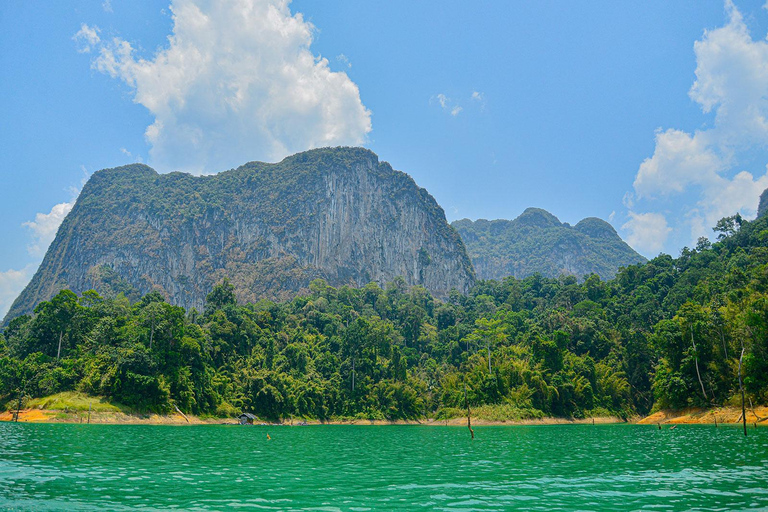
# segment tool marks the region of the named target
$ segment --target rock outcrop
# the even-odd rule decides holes
[[[232,282],[239,300],[287,299],[306,289],[312,279],[322,278],[334,286],[361,286],[373,281],[382,285],[400,276],[410,285],[422,285],[435,295],[445,297],[452,288],[465,293],[474,282],[474,271],[458,233],[445,221],[445,215],[432,196],[408,177],[363,148],[326,148],[293,155],[276,164],[255,162],[215,175],[197,177],[182,173],[159,174],[149,167],[138,164],[98,171],[88,181],[68,217],[64,220],[37,273],[12,306],[5,320],[30,311],[65,287],[79,293],[92,288],[106,294],[122,293],[135,297],[157,289],[176,305],[201,308],[213,285],[226,277]]]
[[[552,214],[542,209],[528,208],[515,220],[460,220],[452,223],[462,237],[479,279],[501,279],[508,276],[523,278],[538,272],[547,277],[556,277],[562,274],[574,275],[580,278],[593,272],[604,279],[614,278],[619,267],[645,262],[645,258],[638,254],[622,240],[611,225],[599,218],[587,218],[572,226],[561,222]]]
[[[761,193],[759,200],[759,203],[757,213],[757,218],[763,217],[768,211],[768,188]]]

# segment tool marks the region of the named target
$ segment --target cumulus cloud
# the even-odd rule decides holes
[[[629,219],[621,228],[629,233],[626,239],[627,243],[636,250],[647,255],[656,255],[661,251],[672,229],[668,226],[666,218],[663,214],[650,212],[648,213],[637,213],[629,211]]]
[[[686,226],[688,241],[711,233],[710,229],[719,218],[739,212],[747,218],[755,217],[759,195],[768,185],[768,177],[762,168],[757,176],[739,166],[747,153],[768,148],[768,41],[752,39],[739,10],[728,0],[725,4],[728,21],[723,27],[705,31],[702,38],[693,44],[696,61],[695,80],[689,92],[689,97],[699,105],[703,113],[714,113],[714,122],[691,133],[673,128],[656,131],[654,154],[641,163],[634,182],[635,201],[643,201],[644,208],[668,206],[672,202],[683,204],[687,213],[681,217]],[[628,227],[636,226],[631,212]]]
[[[12,269],[4,272],[0,272],[0,320],[4,317],[10,308],[13,302],[18,296],[29,281],[37,268],[38,263],[34,263],[26,266],[20,270],[16,270]]]
[[[291,153],[317,147],[362,144],[371,130],[371,114],[362,103],[357,85],[343,72],[331,72],[327,59],[314,55],[310,50],[314,28],[300,13],[291,14],[288,0],[239,0],[231,2],[216,2],[209,0],[172,0],[173,27],[166,46],[149,59],[140,57],[130,42],[117,38],[101,45],[98,57],[93,62],[94,68],[124,82],[133,90],[135,102],[145,106],[155,118],[144,134],[150,146],[150,163],[160,170],[182,170],[199,173],[219,171],[253,159],[278,160]]]
[[[663,132],[657,130],[655,151],[652,157],[648,158],[641,164],[634,183],[634,188],[639,198],[683,192],[689,185],[696,184],[708,187],[717,182],[718,174],[726,168],[725,164],[706,141],[708,135],[702,132],[692,135],[680,130],[670,129]]]
[[[25,222],[21,225],[28,228],[32,237],[32,241],[27,247],[29,253],[33,256],[42,258],[53,240],[60,225],[66,216],[72,209],[74,202],[67,202],[54,205],[49,213],[37,213],[34,220]]]
[[[84,23],[83,22],[79,31],[73,36],[73,40],[78,44],[78,52],[83,53],[89,53],[96,45],[100,43],[100,38],[98,34],[99,30],[98,27],[91,27]]]

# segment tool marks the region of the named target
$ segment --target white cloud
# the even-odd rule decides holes
[[[0,273],[0,320],[4,317],[13,302],[30,280],[37,269],[49,246],[54,239],[59,227],[72,208],[82,188],[89,178],[90,174],[85,167],[81,166],[82,176],[79,186],[72,186],[68,189],[72,195],[71,201],[54,205],[48,213],[36,213],[34,220],[21,223],[27,229],[31,240],[26,249],[33,260],[20,270],[10,269]]]
[[[712,237],[712,228],[719,219],[740,212],[745,218],[752,218],[756,217],[760,194],[768,187],[768,173],[757,179],[749,172],[743,171],[731,179],[719,178],[719,183],[703,191],[702,198],[696,207],[690,211],[691,241],[703,236]]]
[[[73,40],[78,44],[78,52],[83,53],[88,53],[100,42],[100,38],[98,34],[100,28],[96,27],[91,27],[83,23],[79,31],[73,36]]]
[[[37,213],[34,220],[25,222],[22,225],[30,230],[33,241],[27,247],[29,254],[35,257],[42,258],[53,240],[60,225],[66,216],[74,206],[74,202],[66,202],[55,205],[49,213]]]
[[[660,213],[643,213],[639,214],[631,211],[629,213],[630,220],[623,225],[622,229],[628,232],[626,239],[627,243],[636,250],[646,255],[654,256],[660,252],[664,246],[667,238],[672,230],[668,225],[665,216]]]
[[[458,115],[463,109],[460,105],[444,94],[440,93],[430,99],[430,103],[436,102],[440,105],[441,109],[445,111],[454,117]]]
[[[0,320],[4,317],[10,308],[13,302],[18,296],[27,284],[38,267],[38,263],[32,263],[19,270],[10,269],[4,272],[0,272]]]
[[[111,0],[104,0],[102,4],[102,7],[105,12],[109,12],[109,13],[113,12],[113,10]]]
[[[759,194],[768,186],[768,177],[761,168],[758,176],[739,168],[739,160],[748,160],[748,152],[764,150],[768,145],[768,41],[752,39],[740,13],[730,0],[725,1],[728,22],[722,27],[705,31],[702,38],[694,43],[696,62],[696,78],[689,92],[690,98],[699,104],[704,113],[714,112],[714,122],[691,133],[673,128],[656,131],[654,154],[641,163],[634,182],[635,200],[646,208],[660,209],[662,205],[678,207],[687,212],[680,220],[691,230],[685,237],[691,241],[711,233],[711,227],[719,218],[739,212],[748,219],[755,216]],[[632,196],[625,203],[630,210],[635,206]],[[627,224],[632,228],[634,218]]]
[[[692,136],[680,130],[669,129],[656,132],[656,146],[653,156],[647,159],[641,164],[634,183],[638,198],[682,192],[691,184],[710,186],[717,181],[718,174],[727,167],[706,141],[707,133],[698,132]]]
[[[485,112],[486,104],[485,97],[484,93],[477,91],[473,91],[471,94],[470,99],[473,103],[478,104],[481,112]]]
[[[151,146],[150,163],[162,171],[178,169],[193,172],[215,172],[256,159],[276,160],[295,152],[317,147],[362,144],[371,130],[371,114],[362,103],[357,85],[343,72],[332,72],[326,59],[314,55],[310,50],[314,27],[299,14],[291,14],[288,0],[239,0],[235,2],[212,2],[204,0],[173,0],[170,7],[173,14],[173,28],[166,47],[149,59],[139,58],[130,42],[117,38],[102,46],[93,66],[100,71],[122,80],[133,89],[135,102],[145,106],[156,119],[144,134]]]
[[[340,63],[348,68],[349,68],[353,67],[350,61],[346,55],[342,53],[337,56],[336,59]]]

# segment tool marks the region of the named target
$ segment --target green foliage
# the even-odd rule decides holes
[[[664,254],[642,265],[625,266],[612,281],[604,282],[592,274],[580,283],[572,276],[549,278],[536,274],[522,280],[480,281],[466,296],[454,292],[445,303],[435,299],[423,288],[397,279],[382,289],[372,282],[361,289],[335,288],[320,279],[312,282],[306,295],[281,303],[266,300],[239,305],[226,279],[209,293],[204,316],[169,304],[160,293],[151,292],[132,305],[122,296],[108,298],[89,291],[78,297],[66,290],[36,307],[34,315],[14,318],[0,336],[0,403],[10,404],[20,397],[42,397],[58,393],[55,403],[72,402],[75,391],[101,396],[135,410],[170,411],[175,405],[185,412],[231,416],[242,410],[267,418],[448,418],[465,414],[465,398],[477,415],[496,420],[534,418],[548,415],[581,418],[603,413],[626,417],[660,407],[679,408],[727,403],[738,392],[737,363],[743,349],[743,377],[747,395],[757,404],[768,400],[768,218],[737,224],[735,218],[720,227],[738,226],[715,244],[699,243],[696,250],[685,249],[677,260]]]

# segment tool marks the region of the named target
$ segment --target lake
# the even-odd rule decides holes
[[[701,510],[768,509],[768,429],[750,429],[747,439],[738,428],[695,425],[659,430],[654,426],[624,425],[588,425],[476,427],[476,439],[472,441],[466,428],[429,426],[322,426],[288,427],[97,425],[0,423],[0,510],[109,510],[140,509],[221,510],[235,507],[268,510],[453,510],[674,510],[697,509]]]

